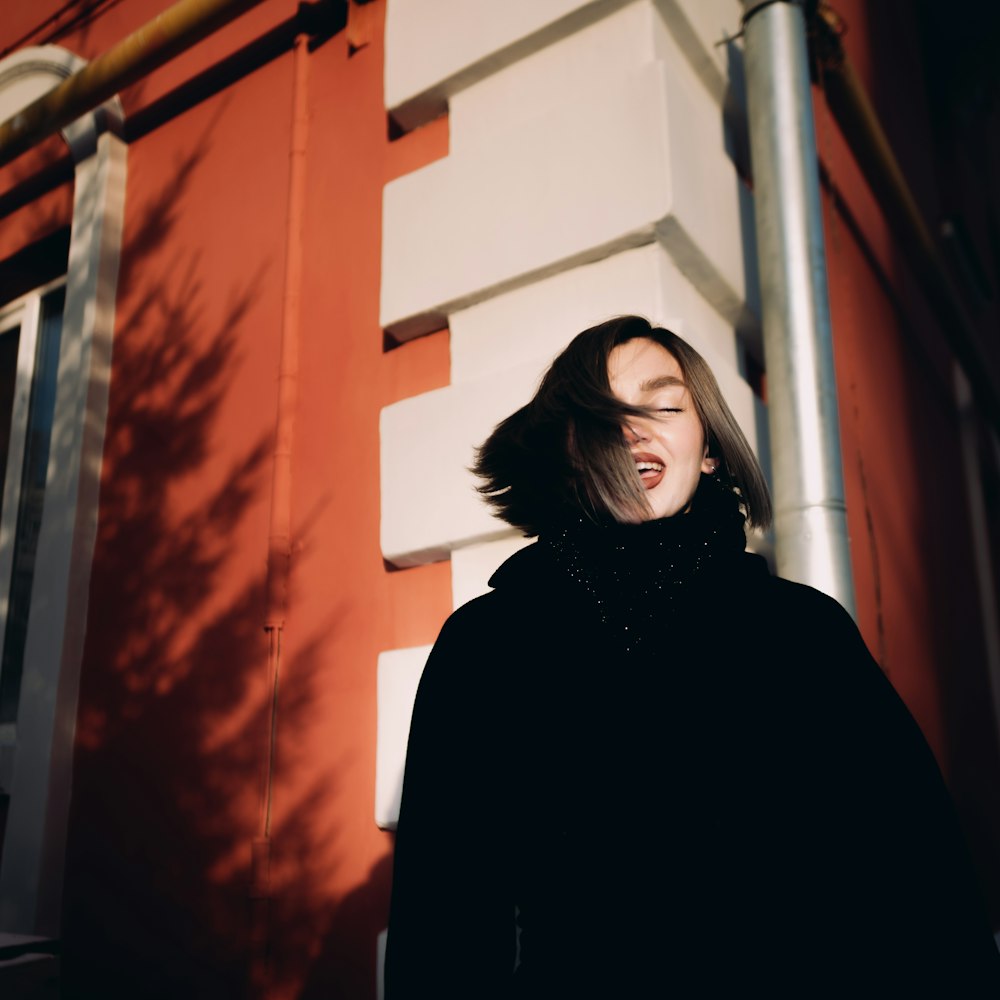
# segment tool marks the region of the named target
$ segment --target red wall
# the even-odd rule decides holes
[[[272,0],[124,93],[128,127],[161,100],[158,122],[130,135],[125,226],[100,510],[82,676],[64,905],[64,994],[91,997],[130,987],[138,997],[241,995],[252,966],[263,955],[271,997],[373,997],[376,939],[386,920],[391,837],[374,826],[375,680],[380,650],[430,642],[451,607],[448,563],[390,574],[379,551],[379,409],[388,402],[444,384],[449,376],[446,331],[385,354],[378,319],[381,191],[386,180],[447,153],[447,122],[442,120],[390,145],[381,89],[383,3],[352,8],[352,54],[344,30],[308,55],[309,128],[299,382],[292,473],[292,576],[282,650],[271,805],[272,858],[265,939],[251,941],[251,842],[260,832],[270,724],[264,601],[285,261],[294,56],[288,51],[255,68],[243,57],[236,81],[212,95],[208,77],[185,97],[174,90],[292,15],[296,5]],[[100,16],[53,39],[91,59],[163,7],[148,1],[108,7]],[[19,213],[25,225],[3,230],[12,247],[44,233],[50,211],[68,219],[66,187]],[[44,10],[18,6],[23,25],[7,22],[5,38],[44,22]]]
[[[288,50],[260,64],[227,57],[295,14],[291,0],[270,0],[123,94],[128,123],[147,122],[130,142],[124,239],[100,512],[82,677],[64,906],[64,979],[67,998],[99,996],[127,984],[141,997],[238,996],[256,959],[265,958],[271,997],[373,997],[376,937],[386,919],[391,840],[373,821],[376,658],[381,650],[431,642],[451,605],[448,563],[388,573],[379,555],[379,408],[448,381],[448,334],[444,331],[385,352],[378,320],[381,196],[386,180],[447,154],[445,119],[390,144],[382,98],[382,0],[351,8],[352,23],[308,56],[309,125],[299,379],[293,456],[291,589],[282,646],[271,813],[273,848],[265,938],[251,940],[251,843],[260,832],[271,717],[264,607],[286,243],[293,58]],[[1000,892],[995,847],[1000,840],[996,738],[989,708],[947,352],[854,162],[816,93],[817,132],[828,182],[824,208],[850,528],[862,631],[926,731],[948,776],[996,905]],[[920,69],[885,48],[862,0],[841,0],[852,58],[890,117],[896,143],[928,212],[936,212],[926,119],[912,89],[898,87]],[[73,8],[50,0],[5,12],[0,45],[52,40],[91,59],[160,11],[155,0],[105,5],[94,18],[72,24]],[[68,223],[70,185],[63,183],[3,221],[0,258]],[[64,150],[54,142],[0,173],[0,195]],[[226,86],[205,77],[186,96],[175,89],[221,63],[233,70]]]
[[[943,334],[907,264],[898,237],[890,231],[817,88],[814,98],[818,147],[825,171],[824,220],[848,513],[860,625],[869,646],[916,717],[933,748],[955,798],[977,863],[986,881],[995,920],[1000,921],[1000,761],[977,591],[950,352]],[[860,0],[842,0],[836,8],[846,21],[845,47],[883,122],[903,170],[930,226],[936,228],[948,190],[939,188],[913,18],[895,17],[891,5],[878,11]]]

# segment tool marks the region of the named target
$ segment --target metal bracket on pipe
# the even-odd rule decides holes
[[[805,0],[744,0],[744,5],[745,9],[741,19],[741,28],[757,13],[764,8],[772,5],[776,3],[788,3],[794,5],[805,6]]]

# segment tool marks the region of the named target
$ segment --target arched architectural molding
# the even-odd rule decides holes
[[[89,581],[96,531],[125,193],[126,147],[120,136],[123,113],[117,96],[61,131],[75,162],[73,209],[52,436],[46,479],[44,511],[39,534],[16,727],[13,775],[0,874],[0,929],[58,936],[80,673],[85,635]],[[86,64],[81,58],[56,46],[23,48],[0,63],[0,120],[6,120]]]

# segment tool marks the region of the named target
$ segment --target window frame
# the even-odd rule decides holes
[[[73,203],[54,402],[53,433],[46,472],[45,497],[39,530],[16,725],[16,743],[0,869],[0,931],[59,937],[80,680],[86,630],[87,602],[96,534],[122,236],[128,148],[122,138],[123,114],[120,100],[115,96],[60,131],[74,160]],[[57,45],[23,48],[0,60],[0,120],[6,120],[87,64],[83,59]],[[0,760],[9,755],[0,743]]]
[[[11,585],[21,507],[25,457],[33,388],[35,383],[39,341],[42,329],[43,313],[42,304],[47,295],[66,286],[66,276],[62,275],[0,306],[0,336],[16,327],[20,328],[6,467],[0,503],[0,650],[6,640]],[[13,756],[16,745],[16,720],[12,722],[0,721],[0,792],[9,794],[11,785]],[[0,658],[0,685],[3,680],[3,664]]]

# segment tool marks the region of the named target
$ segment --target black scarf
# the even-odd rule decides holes
[[[556,562],[586,595],[600,622],[608,629],[613,643],[629,654],[642,649],[645,637],[684,607],[691,592],[707,579],[732,565],[745,548],[744,519],[737,496],[714,477],[703,476],[687,513],[631,525],[610,521],[596,523],[579,515],[542,539]]]

